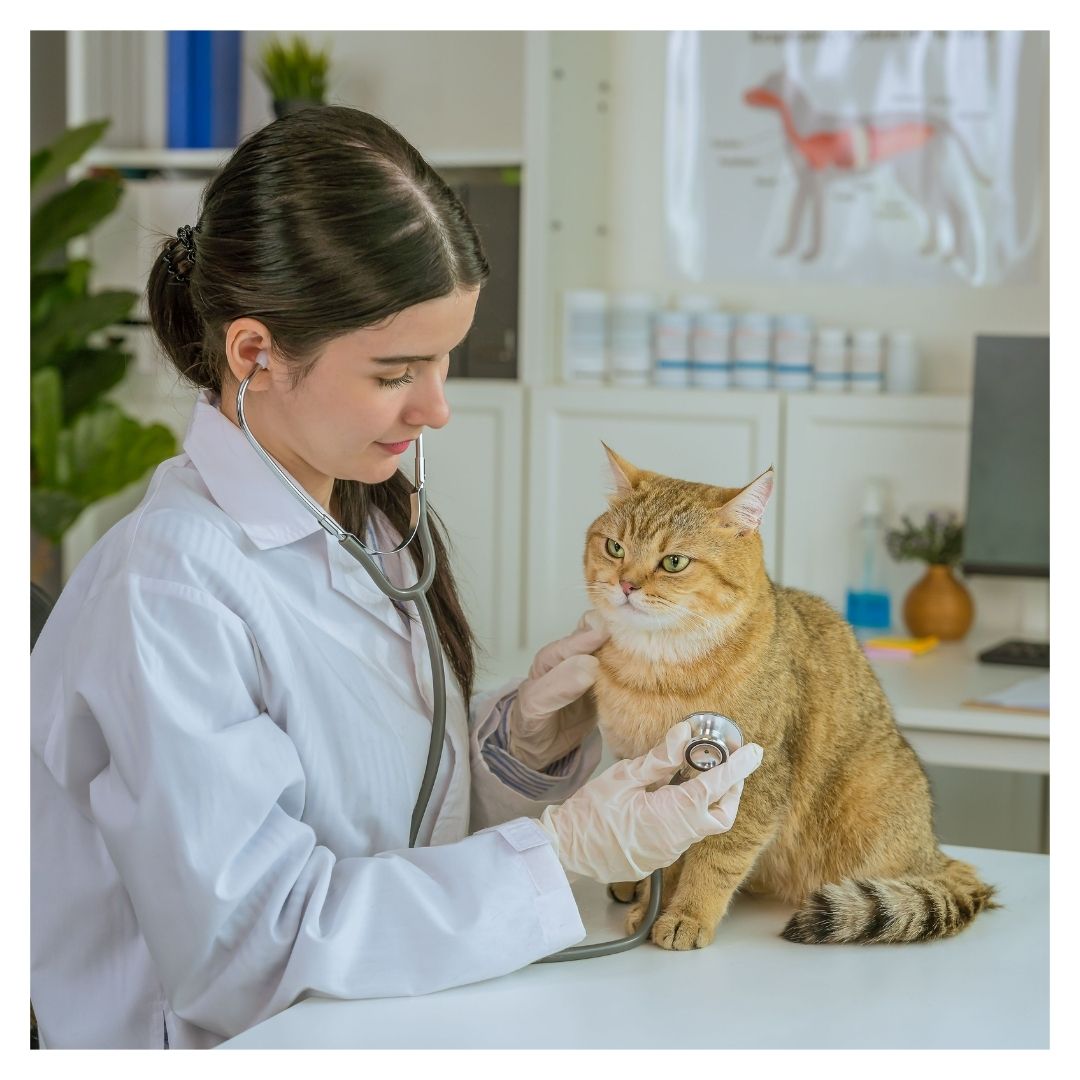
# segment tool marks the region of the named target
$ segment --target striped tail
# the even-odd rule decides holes
[[[802,907],[789,921],[782,934],[787,940],[798,943],[894,943],[924,941],[950,937],[960,932],[985,908],[1001,907],[992,900],[995,888],[981,882],[970,865],[956,860],[947,860],[939,873],[933,876],[913,876],[900,879],[850,879],[837,884],[827,884],[810,895]]]

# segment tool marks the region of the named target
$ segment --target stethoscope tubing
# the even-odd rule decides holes
[[[416,490],[413,494],[416,521],[406,538],[396,547],[387,552],[368,549],[358,537],[343,527],[297,483],[259,443],[247,423],[244,411],[244,396],[251,380],[262,368],[258,366],[241,382],[237,395],[237,414],[240,426],[249,442],[263,460],[315,517],[323,529],[338,541],[344,549],[362,565],[378,588],[393,601],[415,603],[424,632],[429,654],[432,682],[432,732],[423,776],[411,819],[409,847],[414,847],[436,778],[445,734],[446,689],[444,663],[436,625],[426,595],[434,579],[436,564],[435,550],[428,525],[422,435],[416,439]],[[372,555],[399,553],[415,536],[419,537],[424,566],[414,585],[405,589],[395,586],[387,577]]]

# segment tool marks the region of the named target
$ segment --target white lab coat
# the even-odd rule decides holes
[[[409,825],[426,759],[431,723],[430,661],[418,618],[411,625],[259,459],[241,432],[204,393],[195,407],[182,454],[160,465],[139,508],[113,528],[77,566],[34,650],[32,660],[32,997],[44,1046],[161,1047],[166,1027],[171,1047],[210,1047],[309,995],[351,998],[421,994],[501,975],[583,939],[584,930],[565,875],[536,818],[544,807],[504,785],[486,765],[479,748],[496,723],[495,704],[521,680],[465,703],[447,666],[447,731],[436,785],[414,850],[408,849]],[[559,802],[588,778],[600,758],[599,736],[593,733],[548,799]],[[382,560],[392,580],[412,562],[392,555]],[[377,538],[394,544],[380,515]]]

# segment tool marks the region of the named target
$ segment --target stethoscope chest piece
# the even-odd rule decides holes
[[[725,763],[734,751],[743,745],[744,740],[741,729],[729,718],[715,712],[698,712],[685,718],[691,725],[691,739],[684,752],[684,764],[673,782],[679,783],[691,778],[698,772],[703,772]]]

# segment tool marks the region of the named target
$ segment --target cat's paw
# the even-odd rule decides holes
[[[625,922],[625,930],[627,935],[635,934],[641,925],[648,906],[647,899],[635,902],[627,912]]]
[[[684,951],[708,946],[713,941],[715,934],[715,927],[706,925],[690,914],[670,909],[661,913],[652,929],[650,937],[655,944],[667,950]]]
[[[618,882],[616,883],[610,883],[607,888],[608,894],[612,899],[619,903],[630,903],[636,896],[639,882]]]

